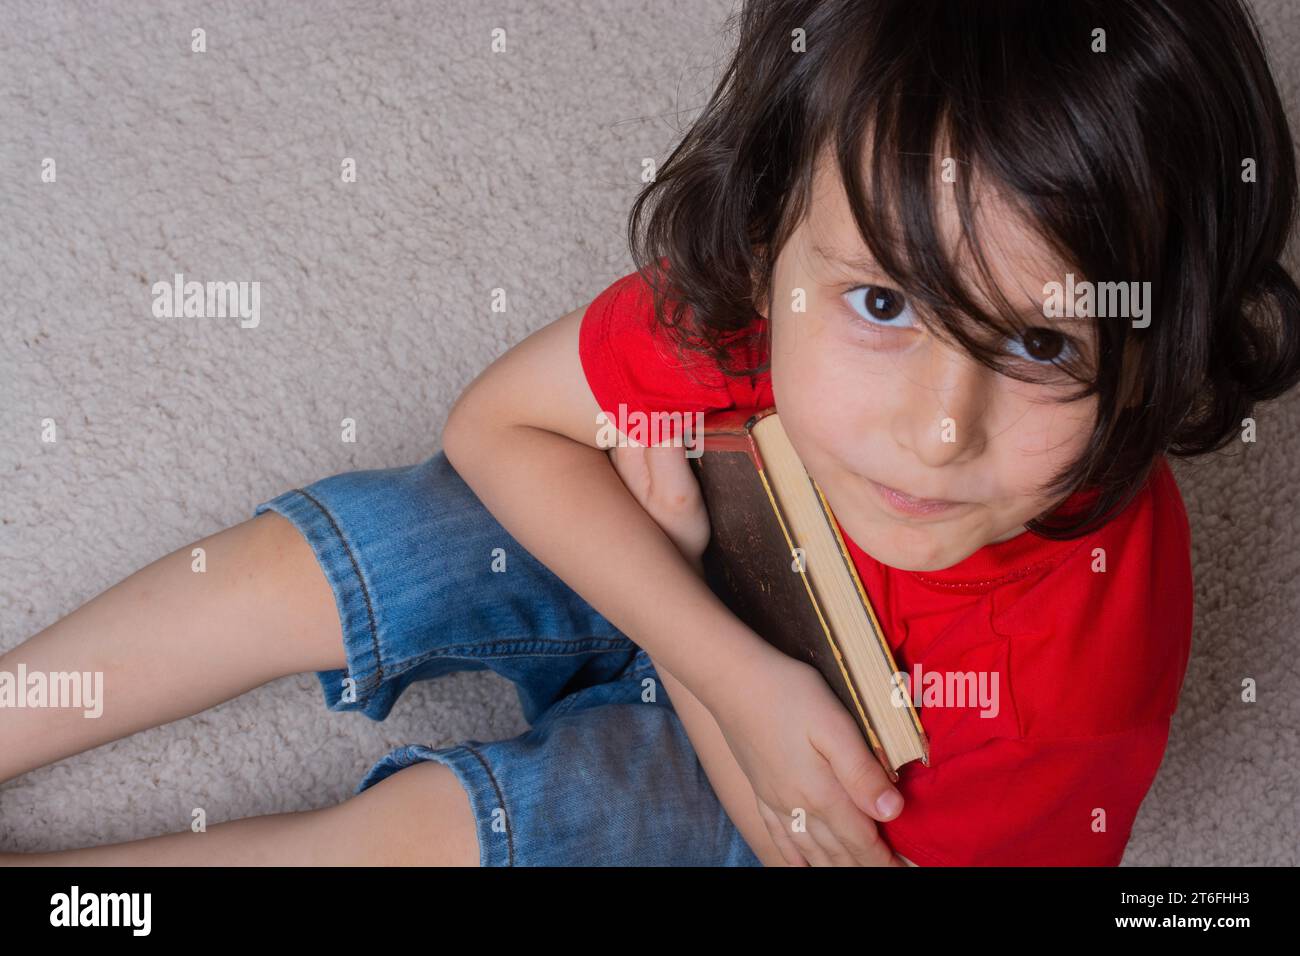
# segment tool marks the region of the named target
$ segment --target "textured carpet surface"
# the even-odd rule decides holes
[[[531,2],[92,2],[31,3],[0,1],[0,268],[7,281],[0,316],[0,647],[7,650],[153,559],[250,516],[257,502],[334,472],[415,463],[435,451],[449,404],[480,369],[526,334],[587,301],[630,267],[623,230],[644,157],[663,158],[714,83],[725,47],[719,28],[732,5],[714,0]],[[1194,649],[1167,756],[1130,842],[1126,864],[1298,863],[1300,557],[1295,475],[1300,462],[1300,403],[1290,399],[1259,411],[1259,441],[1176,469],[1192,523],[1197,586]],[[215,821],[332,804],[349,797],[364,770],[394,745],[510,737],[526,729],[510,685],[480,672],[413,686],[384,723],[324,710],[314,676],[287,677],[211,710],[36,770],[0,787],[0,850],[38,850],[100,844],[187,828],[196,805]],[[150,285],[178,273],[189,279],[261,282],[260,324],[242,329],[237,318],[154,319]],[[1286,0],[1257,3],[1292,118],[1300,116],[1300,8]],[[1259,703],[1238,701],[1244,677],[1258,681]],[[507,54],[489,52],[495,27],[506,29]],[[491,311],[494,288],[508,290],[509,312]],[[340,441],[341,419],[356,420],[356,443]],[[356,183],[339,181],[344,158],[356,159]],[[45,157],[56,160],[57,183],[40,182]],[[206,53],[190,52],[193,29],[206,30]],[[58,443],[40,441],[45,418],[57,423]]]

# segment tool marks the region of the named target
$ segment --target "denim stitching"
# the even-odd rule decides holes
[[[381,657],[373,608],[368,589],[360,571],[358,563],[353,552],[332,515],[324,505],[305,489],[293,489],[304,496],[318,508],[329,522],[337,538],[341,542],[350,561],[361,589],[367,611],[370,635],[377,668],[376,687],[384,681],[383,663]],[[364,699],[368,700],[373,693],[373,689]]]
[[[553,720],[566,714],[576,706],[583,691],[589,690],[601,685],[597,684],[577,689],[553,704],[545,712],[545,719]],[[610,680],[606,684],[633,682],[639,684],[642,679],[650,674],[652,665],[641,664],[625,670]],[[657,679],[656,671],[656,685],[662,690],[662,682]],[[659,703],[657,693],[655,703]]]
[[[507,659],[522,656],[526,653],[524,643],[513,643],[492,645],[486,648],[480,644],[465,644],[436,649],[415,657],[407,658],[390,670],[389,677],[395,677],[435,659],[457,659],[471,661],[500,658]],[[593,653],[610,653],[628,650],[626,646],[596,647],[591,642],[605,640],[598,638],[564,642],[533,642],[544,648],[567,647],[571,649],[557,652],[530,654],[528,656],[560,657],[565,656],[577,656]],[[462,651],[475,653],[457,653]]]
[[[492,785],[496,795],[498,805],[505,811],[506,807],[503,793],[488,763],[478,751],[468,744],[460,745],[478,760]],[[508,853],[508,866],[514,867],[513,822],[506,811],[506,830]]]

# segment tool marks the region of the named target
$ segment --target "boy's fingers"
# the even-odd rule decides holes
[[[778,828],[777,833],[773,835],[773,839],[787,864],[793,867],[807,867],[811,866],[792,841]]]
[[[807,830],[815,820],[810,812],[803,813],[801,821],[802,829],[794,830],[794,814],[784,814],[772,809],[775,827],[781,831],[785,839],[789,840],[810,866],[831,866],[832,862],[828,854],[818,841],[813,838]]]
[[[793,833],[792,838],[801,853],[808,861],[810,866],[821,867],[828,867],[834,865],[833,861],[828,853],[812,835],[806,831]]]
[[[691,470],[682,448],[667,446],[654,446],[645,450],[650,462],[649,468],[652,486],[656,487],[665,496],[683,495],[698,491],[698,482]]]
[[[834,737],[823,742],[810,738],[812,744],[830,764],[833,773],[852,801],[861,811],[882,822],[896,818],[904,807],[901,793],[891,784],[885,771],[861,735],[856,723],[845,713],[846,726],[840,725],[833,731]]]
[[[808,867],[809,863],[800,852],[785,830],[776,814],[765,804],[759,801],[760,814],[768,830],[769,836],[788,865],[796,867]]]
[[[866,815],[844,794],[841,800],[827,810],[824,819],[828,828],[845,851],[858,865],[867,866],[884,865],[887,857],[892,856],[892,852],[881,836],[874,820]]]
[[[857,858],[848,848],[843,840],[820,818],[810,818],[808,826],[809,833],[826,854],[830,861],[830,865],[841,867],[851,867],[860,865]]]

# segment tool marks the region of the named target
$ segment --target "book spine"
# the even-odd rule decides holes
[[[842,654],[832,634],[806,572],[801,569],[799,573],[819,622],[825,639],[830,648],[853,702],[860,727],[865,732],[870,747],[891,781],[895,783],[900,779],[897,769],[890,761],[876,732],[861,699],[857,685],[848,669]],[[796,546],[790,533],[779,503],[768,480],[765,469],[759,468],[759,477],[792,556]]]
[[[841,558],[854,583],[860,600],[871,622],[873,634],[892,674],[899,673],[896,662],[864,587],[830,507],[816,481],[809,476],[809,480],[818,497],[824,515],[837,543]],[[923,748],[922,765],[929,766],[930,747],[928,738],[909,694],[903,693],[903,699]]]

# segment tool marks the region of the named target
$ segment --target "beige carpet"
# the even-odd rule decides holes
[[[732,4],[718,0],[435,2],[17,2],[0,1],[0,275],[0,643],[6,650],[157,556],[250,516],[256,502],[333,472],[418,462],[438,447],[441,423],[459,390],[496,355],[534,329],[587,301],[630,267],[623,229],[644,156],[663,156],[709,90],[722,54],[718,28]],[[1260,410],[1259,442],[1177,471],[1192,522],[1197,583],[1195,647],[1166,759],[1137,824],[1128,864],[1300,863],[1300,683],[1296,663],[1300,613],[1299,402]],[[0,849],[39,850],[112,842],[187,828],[193,806],[206,807],[209,821],[334,804],[350,795],[363,771],[393,745],[511,737],[525,728],[509,684],[477,673],[414,686],[385,723],[325,712],[314,676],[287,678],[210,711],[61,762],[0,786]],[[188,278],[261,281],[260,325],[242,330],[237,319],[154,320],[149,285],[180,271]],[[1259,0],[1289,104],[1300,104],[1300,8],[1288,0]],[[487,53],[492,28],[507,28],[508,56]],[[494,287],[510,290],[509,314],[489,310]],[[1258,681],[1259,703],[1239,703],[1242,678]],[[58,422],[58,445],[40,443],[40,421]],[[356,158],[357,183],[340,183],[340,160]],[[356,419],[357,443],[339,442],[339,421]],[[57,185],[40,183],[41,160],[56,159]],[[189,52],[193,28],[206,30],[207,53]]]

